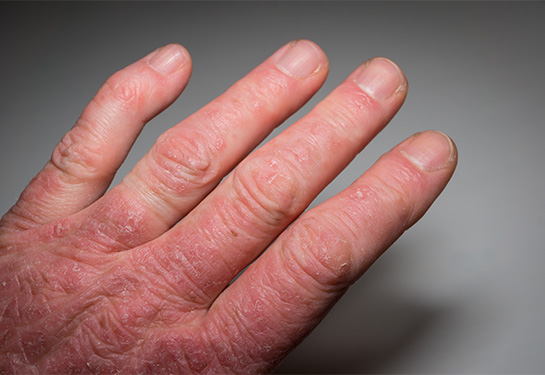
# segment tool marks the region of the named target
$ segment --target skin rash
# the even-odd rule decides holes
[[[192,68],[188,52],[179,45],[167,45],[111,76],[53,152],[51,160],[29,184],[14,207],[0,220],[0,372],[20,374],[119,373],[123,374],[236,373],[269,373],[321,320],[339,298],[388,247],[424,214],[449,180],[456,165],[456,147],[444,134],[430,131],[417,134],[393,148],[343,192],[304,213],[308,205],[393,117],[405,100],[407,81],[397,66],[385,58],[376,58],[360,66],[312,111],[258,150],[251,151],[279,124],[297,110],[323,85],[329,65],[324,53],[314,43],[302,40],[287,44],[215,100],[166,132],[118,186],[106,190],[144,124],[174,101],[186,85]]]

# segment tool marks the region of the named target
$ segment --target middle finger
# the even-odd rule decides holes
[[[99,222],[101,234],[116,244],[109,247],[108,251],[118,251],[140,245],[161,235],[197,205],[238,162],[271,132],[278,125],[299,108],[318,90],[327,76],[328,64],[326,56],[318,46],[306,39],[287,44],[216,99],[188,118],[161,135],[153,147],[126,177],[91,208],[91,212],[84,212],[83,224],[90,231],[94,231],[92,222]]]

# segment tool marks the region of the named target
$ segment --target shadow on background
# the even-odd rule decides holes
[[[413,347],[445,324],[450,324],[459,312],[449,306],[422,300],[416,300],[411,296],[401,294],[402,289],[391,280],[398,267],[403,267],[401,259],[396,260],[395,256],[385,259],[370,270],[351,288],[313,333],[297,348],[291,353],[274,373],[280,374],[383,373],[388,371],[392,363],[407,357]],[[400,252],[412,251],[408,249],[391,248],[391,252]]]

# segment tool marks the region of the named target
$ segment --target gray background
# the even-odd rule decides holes
[[[350,183],[384,152],[414,132],[431,128],[447,133],[459,144],[460,164],[451,183],[426,217],[393,246],[351,290],[309,338],[287,358],[277,372],[311,373],[545,373],[545,294],[544,253],[545,113],[544,99],[545,81],[545,3],[541,2],[400,2],[123,3],[0,3],[0,80],[2,87],[0,105],[0,209],[4,213],[48,158],[53,147],[76,120],[83,107],[110,74],[164,44],[176,41],[186,46],[194,59],[194,74],[183,98],[147,126],[119,174],[124,176],[163,131],[216,96],[283,44],[295,38],[308,38],[319,44],[330,57],[331,72],[325,86],[301,112],[306,112],[364,60],[379,55],[393,58],[404,70],[410,82],[408,100],[396,119],[316,201],[323,201]],[[286,126],[301,116],[295,115]]]

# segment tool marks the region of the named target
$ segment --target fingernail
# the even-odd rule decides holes
[[[287,50],[283,54],[276,62],[277,67],[288,75],[299,78],[305,78],[318,71],[325,62],[325,57],[321,51],[314,45],[310,42],[305,40],[300,40],[291,43]]]
[[[399,90],[405,89],[406,85],[406,80],[400,69],[394,63],[387,59],[383,58],[374,58],[365,66],[364,66],[359,74],[355,79],[356,84],[364,91],[375,99],[381,100],[385,100],[391,97]]]
[[[405,149],[401,153],[419,169],[429,171],[435,171],[449,166],[455,162],[457,155],[456,147],[451,139],[443,133],[434,131],[429,131],[416,134],[409,142]]]
[[[180,46],[173,44],[160,48],[156,53],[149,62],[149,65],[156,70],[162,73],[166,74],[170,74],[178,70],[184,65],[186,61],[186,57],[185,53]]]

